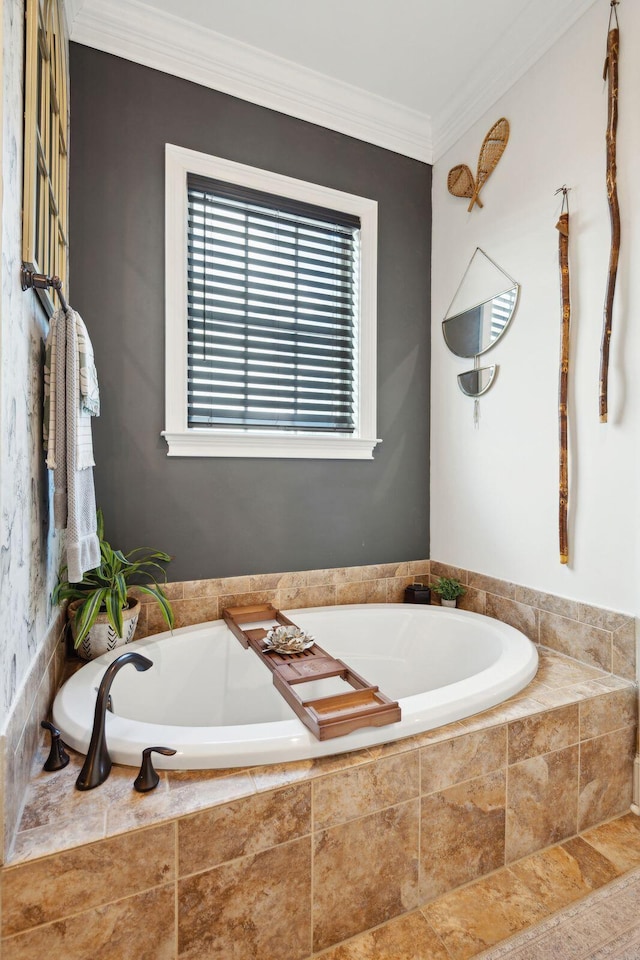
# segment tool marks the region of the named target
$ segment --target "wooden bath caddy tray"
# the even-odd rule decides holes
[[[281,654],[265,649],[263,642],[268,632],[264,628],[244,629],[249,624],[273,620],[284,626],[296,626],[291,620],[270,604],[248,606],[223,609],[223,617],[229,628],[246,648],[251,648],[272,672],[275,687],[303,722],[320,741],[344,735],[365,726],[382,726],[401,720],[401,711],[397,702],[391,700],[340,660],[335,659],[317,644],[300,653]],[[352,687],[351,691],[303,701],[296,689],[297,684],[334,677],[339,678]]]

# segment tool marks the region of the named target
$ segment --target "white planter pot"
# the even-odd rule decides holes
[[[129,598],[129,608],[123,611],[123,635],[119,636],[110,624],[106,613],[99,613],[96,621],[80,646],[75,649],[82,659],[91,660],[122,645],[126,644],[132,641],[136,628],[141,605],[139,601],[133,598]],[[76,632],[75,612],[80,601],[74,601],[69,606],[69,616],[72,635],[75,643]]]
[[[457,601],[456,599],[450,600],[445,599],[441,599],[441,605],[445,607],[451,607],[455,608],[457,605]]]

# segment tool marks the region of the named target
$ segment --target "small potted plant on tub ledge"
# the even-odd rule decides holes
[[[456,607],[458,599],[466,593],[466,589],[456,578],[438,577],[431,585],[431,589],[440,596],[441,606]]]
[[[169,628],[175,626],[172,607],[159,581],[166,582],[166,573],[161,564],[170,561],[171,557],[165,553],[144,548],[137,548],[127,553],[114,549],[104,539],[104,522],[102,512],[98,509],[97,514],[101,559],[100,566],[86,572],[81,582],[73,583],[68,581],[66,564],[61,568],[58,582],[53,592],[52,600],[56,604],[69,600],[67,612],[75,648],[82,659],[89,660],[133,640],[140,610],[140,601],[127,591],[134,585],[137,591],[148,594],[155,599]]]

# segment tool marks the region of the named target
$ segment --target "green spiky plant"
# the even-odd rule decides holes
[[[466,593],[466,588],[455,578],[440,577],[431,585],[431,589],[438,594],[442,599],[449,600],[455,600]]]
[[[151,595],[157,602],[164,618],[170,629],[174,627],[174,616],[171,604],[159,582],[159,578],[166,584],[166,572],[160,564],[171,561],[171,557],[165,553],[144,548],[137,548],[126,554],[119,550],[115,550],[104,539],[104,522],[102,511],[97,510],[97,532],[100,543],[101,562],[99,566],[85,573],[82,581],[73,584],[67,580],[67,565],[62,566],[59,573],[59,579],[52,596],[53,603],[80,601],[75,612],[75,648],[79,647],[87,636],[100,613],[107,613],[109,622],[120,638],[123,634],[123,610],[129,607],[128,587],[135,586],[138,591]]]

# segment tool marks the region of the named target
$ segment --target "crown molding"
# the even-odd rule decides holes
[[[558,8],[557,13],[528,30],[524,49],[521,38],[523,31],[522,18],[507,27],[470,78],[449,98],[445,109],[433,117],[340,81],[150,6],[142,0],[64,0],[71,40],[150,67],[428,163],[439,159],[522,77],[597,0],[571,0]]]
[[[484,66],[477,70],[449,101],[445,110],[433,118],[434,162],[439,159],[521,78],[597,0],[573,0],[552,18],[540,23],[538,29],[529,35],[528,43],[524,48],[517,42],[518,24],[512,25],[500,38],[495,48],[496,57],[484,57]],[[498,56],[504,49],[513,51],[512,56],[501,61]]]
[[[138,0],[86,0],[71,20],[71,40],[194,82],[428,163],[432,163],[431,122],[427,115],[199,26],[174,15],[160,11]],[[66,0],[73,8],[83,0]]]

